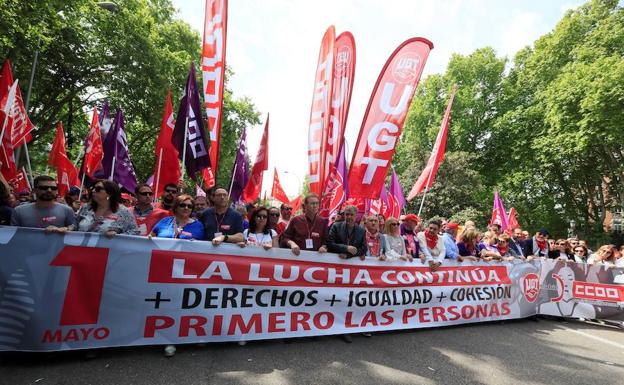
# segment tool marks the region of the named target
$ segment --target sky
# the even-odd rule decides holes
[[[481,47],[492,46],[499,56],[512,59],[516,52],[552,30],[567,10],[578,7],[584,1],[574,0],[457,0],[451,1],[439,0],[229,0],[226,65],[235,72],[227,84],[236,97],[249,96],[264,120],[270,111],[269,144],[269,170],[264,174],[263,189],[270,193],[275,166],[285,191],[291,198],[296,195],[307,172],[307,134],[316,64],[322,36],[329,25],[335,25],[336,35],[349,30],[354,36],[356,47],[356,65],[354,86],[345,135],[348,151],[352,152],[373,87],[381,69],[389,56],[399,44],[411,37],[425,37],[434,44],[422,76],[444,72],[452,54],[457,53],[466,55]],[[204,0],[172,0],[181,18],[198,31],[203,31]],[[251,160],[255,159],[263,129],[263,124],[248,128],[248,147]],[[403,186],[408,191],[412,186]]]

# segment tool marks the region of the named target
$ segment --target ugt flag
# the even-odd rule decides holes
[[[191,64],[183,96],[180,102],[175,126],[171,141],[179,153],[179,157],[192,180],[197,181],[196,174],[211,165],[209,153],[209,146],[207,137],[204,129],[201,106],[196,81],[196,75],[194,63]]]

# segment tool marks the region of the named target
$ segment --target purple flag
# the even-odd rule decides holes
[[[399,212],[403,212],[402,211],[406,204],[406,201],[397,175],[393,167],[392,176],[390,184],[390,192],[391,196],[395,198],[398,205],[400,207]]]
[[[133,165],[129,157],[126,134],[125,133],[123,112],[118,108],[112,127],[103,143],[104,156],[102,162],[102,171],[97,176],[106,179],[111,179],[130,192],[134,192],[137,185],[137,180]]]
[[[99,115],[99,124],[102,142],[106,139],[107,135],[110,130],[112,123],[110,116],[110,109],[108,101],[106,100]]]
[[[196,76],[194,62],[191,65],[184,93],[179,106],[176,123],[172,137],[172,143],[178,149],[179,155],[179,159],[183,161],[189,176],[196,181],[196,174],[205,168],[210,167],[209,146],[203,122],[202,111],[196,81]],[[184,152],[184,143],[186,135],[186,144],[185,160],[182,159]]]
[[[244,129],[239,141],[239,150],[237,153],[233,168],[231,186],[230,197],[232,202],[238,202],[247,183],[249,175],[247,153],[246,130]]]

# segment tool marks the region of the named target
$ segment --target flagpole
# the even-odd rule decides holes
[[[25,151],[26,159],[27,163],[27,167],[29,172],[31,182],[34,186],[34,179],[32,171],[30,157],[29,158],[29,153],[27,145],[26,138],[24,138],[23,141],[23,143]]]
[[[83,150],[84,152],[83,148],[81,148],[77,157],[74,163],[74,165],[78,163],[78,162],[82,156],[83,154]]]
[[[114,175],[115,170],[116,156],[114,156],[112,161],[112,165],[111,172],[109,179],[111,181],[113,181]]]
[[[82,196],[82,193],[84,185],[84,183],[86,172],[85,173],[83,169],[83,174],[81,180],[80,190],[79,195],[79,202]]]
[[[234,171],[233,169],[233,171],[231,179],[230,187],[228,192],[228,196],[231,196],[231,190],[232,190],[235,177],[237,170],[237,163],[235,159]]]
[[[157,201],[157,197],[159,185],[159,181],[161,172],[162,158],[163,152],[163,148],[161,147],[159,154],[159,160],[157,170],[157,175],[155,183],[155,190],[154,197],[153,201],[156,202]]]
[[[433,166],[430,170],[426,185],[425,186],[425,190],[423,196],[417,216],[420,217],[424,204],[425,198],[427,194],[428,190],[428,187],[431,180],[431,178],[433,174]]]
[[[183,182],[184,180],[186,164],[186,152],[187,148],[188,128],[188,110],[187,112],[185,122],[184,134],[183,149],[182,165],[181,174],[181,181]]]

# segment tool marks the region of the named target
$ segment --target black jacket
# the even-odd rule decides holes
[[[334,223],[330,228],[326,243],[329,251],[330,252],[341,254],[346,254],[349,259],[354,256],[347,252],[347,246],[353,246],[357,248],[357,252],[355,256],[365,256],[367,251],[365,236],[365,229],[355,224],[349,233],[347,230],[346,222],[342,222]]]

